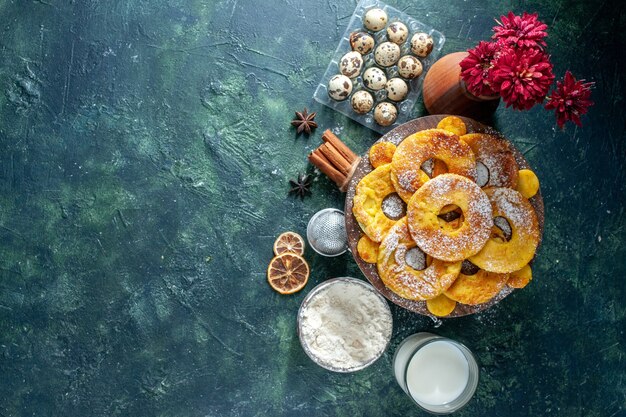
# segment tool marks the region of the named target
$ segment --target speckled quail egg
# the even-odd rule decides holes
[[[392,42],[382,42],[376,49],[374,54],[376,63],[381,66],[386,67],[392,66],[396,63],[400,56],[400,47],[396,44]]]
[[[374,118],[377,123],[382,126],[389,126],[394,123],[396,119],[398,114],[397,109],[392,103],[386,102],[381,102],[375,107],[374,114]]]
[[[372,95],[368,92],[364,90],[361,90],[354,93],[351,99],[351,104],[354,111],[359,114],[363,114],[367,113],[372,109],[374,102]]]
[[[368,29],[372,31],[379,31],[383,29],[386,25],[388,20],[388,16],[384,10],[377,8],[368,11],[363,18],[364,26]]]
[[[400,58],[397,64],[398,71],[400,76],[406,79],[413,79],[419,77],[422,73],[423,67],[420,61],[415,57],[411,55],[407,55]]]
[[[389,24],[387,28],[387,36],[389,40],[394,43],[399,45],[403,43],[407,40],[409,33],[407,26],[401,22],[396,21]]]
[[[365,55],[372,51],[375,45],[375,41],[372,35],[366,32],[353,32],[350,36],[350,43],[352,50],[358,52],[363,55]]]
[[[368,88],[375,91],[381,90],[386,86],[387,78],[384,71],[376,67],[372,67],[364,71],[363,77],[363,84]]]
[[[331,98],[335,100],[340,101],[345,100],[349,96],[352,91],[353,86],[351,80],[346,76],[341,74],[337,74],[330,79],[328,85],[328,93]]]
[[[387,97],[391,100],[397,102],[404,100],[406,98],[409,89],[407,83],[403,80],[399,78],[392,78],[387,81],[386,85]]]
[[[340,59],[339,64],[339,69],[342,74],[350,78],[354,78],[358,76],[362,70],[364,61],[360,53],[355,51],[352,51],[347,53]]]
[[[433,48],[434,44],[433,38],[429,35],[425,33],[417,33],[412,36],[411,42],[411,51],[416,55],[420,57],[425,57],[430,54]]]

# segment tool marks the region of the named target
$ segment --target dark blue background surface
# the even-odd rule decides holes
[[[421,415],[393,381],[390,366],[395,347],[406,336],[425,329],[460,340],[478,355],[482,373],[477,395],[459,416],[626,416],[626,267],[624,61],[626,14],[618,0],[526,1],[395,1],[390,4],[445,33],[444,54],[465,49],[490,36],[494,18],[509,11],[535,11],[550,25],[548,43],[558,75],[569,68],[579,77],[595,81],[594,106],[582,129],[557,130],[552,115],[539,108],[523,113],[500,107],[491,122],[522,151],[541,179],[546,212],[545,236],[535,265],[533,282],[484,313],[447,322],[435,330],[432,321],[392,306],[395,326],[391,348],[374,366],[353,375],[332,374],[313,365],[300,348],[295,329],[296,312],[303,297],[319,282],[341,275],[361,276],[349,253],[331,261],[306,250],[312,273],[308,287],[294,296],[279,296],[266,285],[265,271],[275,236],[288,229],[304,233],[309,216],[323,207],[343,207],[343,197],[325,177],[316,177],[312,197],[303,201],[287,196],[288,180],[307,170],[306,154],[319,145],[322,129],[333,128],[354,151],[365,152],[378,135],[310,99],[355,7],[355,2],[158,0],[154,1],[2,1],[0,6],[0,416],[392,416]],[[318,112],[319,129],[309,137],[297,137],[289,124],[294,112],[306,106]]]

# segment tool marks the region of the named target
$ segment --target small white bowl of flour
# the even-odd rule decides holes
[[[301,344],[305,352],[316,364],[331,371],[344,373],[357,371],[365,368],[375,362],[387,349],[392,333],[393,323],[390,309],[385,299],[368,283],[354,278],[342,277],[327,280],[314,288],[304,299],[298,313],[298,331]]]

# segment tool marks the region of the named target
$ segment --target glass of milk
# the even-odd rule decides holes
[[[464,345],[453,340],[432,334],[423,332],[408,337],[401,343],[395,353],[393,361],[393,370],[397,381],[406,394],[408,394],[417,405],[425,410],[434,414],[448,414],[458,410],[468,403],[476,389],[479,377],[479,370],[475,357]]]

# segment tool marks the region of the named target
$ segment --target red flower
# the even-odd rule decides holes
[[[495,42],[486,42],[482,41],[473,49],[468,50],[469,55],[460,62],[461,70],[461,76],[464,81],[469,92],[477,96],[488,96],[496,94],[491,85],[491,73],[493,66],[493,61],[498,51],[498,47]]]
[[[544,39],[547,35],[547,25],[537,19],[537,13],[531,14],[524,12],[521,17],[513,14],[513,12],[509,12],[508,16],[500,16],[501,22],[495,21],[499,24],[493,27],[494,34],[491,38],[503,41],[507,46],[528,47],[533,47],[546,46]]]
[[[555,111],[558,126],[562,129],[567,121],[571,121],[580,127],[582,127],[580,116],[586,114],[589,108],[593,103],[590,99],[593,82],[584,82],[584,80],[576,80],[569,70],[565,74],[563,81],[557,81],[557,85],[544,108]]]
[[[549,56],[539,49],[519,48],[521,49],[508,49],[502,52],[495,62],[493,72],[493,87],[501,96],[505,102],[507,107],[511,106],[518,110],[528,110],[536,104],[544,100],[554,79],[552,71],[552,65],[549,60]]]

